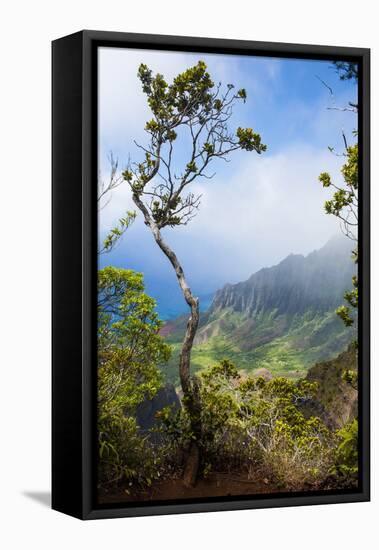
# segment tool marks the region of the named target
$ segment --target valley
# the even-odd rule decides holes
[[[201,313],[199,327],[192,352],[192,368],[193,372],[213,365],[226,358],[234,362],[238,368],[246,373],[266,369],[274,376],[283,376],[295,379],[304,377],[311,366],[316,362],[331,359],[344,350],[354,337],[354,330],[346,327],[336,315],[335,310],[343,301],[344,292],[350,287],[355,266],[351,258],[349,241],[341,237],[334,237],[322,248],[305,256],[292,254],[275,266],[262,269],[254,274],[246,281],[233,285],[226,285],[216,293],[208,310]],[[172,348],[171,358],[163,368],[167,380],[178,386],[178,359],[188,316],[184,315],[166,323],[161,332]]]

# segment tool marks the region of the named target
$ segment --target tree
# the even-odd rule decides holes
[[[155,310],[155,301],[145,294],[142,275],[131,270],[106,267],[98,272],[98,418],[100,469],[100,483],[116,482],[122,479],[140,479],[149,473],[148,446],[138,435],[135,414],[136,407],[147,398],[152,398],[160,387],[162,377],[158,365],[166,362],[170,354],[170,348],[159,334],[162,324]],[[142,466],[146,472],[141,471]]]
[[[358,66],[355,62],[334,61],[334,65],[339,76],[340,80],[352,80],[358,81]]]
[[[188,189],[196,179],[213,177],[208,172],[209,165],[216,159],[227,160],[230,153],[239,149],[261,153],[267,149],[261,142],[261,136],[250,128],[238,128],[234,134],[228,129],[228,123],[233,113],[233,106],[239,101],[246,102],[247,95],[245,89],[236,90],[231,83],[222,91],[221,83],[214,84],[203,61],[199,61],[196,65],[176,76],[170,85],[160,73],[155,74],[144,64],[139,65],[138,76],[153,116],[144,127],[150,139],[146,147],[136,143],[143,155],[141,162],[131,163],[123,173],[123,177],[130,187],[134,203],[143,216],[145,223],[152,233],[157,244],[170,262],[176,274],[178,282],[190,312],[179,361],[179,375],[184,396],[183,402],[189,413],[192,431],[192,442],[184,475],[185,485],[195,484],[200,458],[201,424],[200,417],[201,406],[199,396],[198,379],[190,373],[191,350],[199,321],[199,299],[192,294],[179,259],[163,238],[161,229],[188,224],[196,214],[200,204],[200,197]],[[174,142],[188,143],[189,139],[188,155],[181,169],[174,167]]]
[[[343,180],[343,185],[338,185],[332,181],[330,174],[326,172],[320,173],[319,180],[324,188],[333,188],[334,192],[331,199],[325,201],[324,207],[327,214],[336,216],[340,220],[343,233],[354,242],[354,248],[352,252],[354,261],[357,263],[358,259],[358,237],[357,233],[358,225],[358,196],[359,174],[359,154],[357,142],[352,145],[348,145],[344,132],[343,135],[345,150],[343,154],[346,160],[341,169]],[[345,292],[344,297],[348,305],[342,305],[335,311],[342,320],[346,326],[352,326],[354,322],[352,314],[352,309],[358,308],[358,279],[355,274],[352,278],[352,289]],[[335,62],[334,64],[341,80],[358,80],[358,68],[356,64],[345,62]],[[349,101],[349,110],[358,111],[358,105]],[[357,130],[353,134],[354,138],[357,138]],[[329,149],[333,152],[333,148]]]

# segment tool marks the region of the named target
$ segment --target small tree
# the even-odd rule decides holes
[[[343,180],[343,185],[338,185],[332,181],[330,174],[326,172],[320,173],[319,180],[324,188],[333,188],[334,190],[332,197],[325,201],[324,207],[327,214],[336,216],[340,220],[343,233],[354,242],[354,248],[352,252],[354,261],[358,262],[358,197],[359,175],[359,158],[358,143],[349,146],[344,132],[343,137],[345,148],[343,155],[346,160],[341,169]],[[335,311],[342,320],[346,326],[352,326],[354,322],[352,314],[352,309],[358,308],[358,279],[355,274],[352,278],[352,289],[345,292],[344,297],[348,305],[342,305]],[[350,62],[335,62],[334,65],[341,80],[358,80],[358,66]],[[349,101],[349,108],[344,110],[349,110],[354,112],[358,112],[358,104]],[[357,137],[357,131],[354,131],[352,136]],[[333,152],[333,148],[329,149]]]
[[[326,213],[336,216],[341,222],[341,227],[345,235],[354,242],[353,258],[356,263],[358,257],[357,240],[358,212],[358,144],[353,145],[346,148],[346,161],[341,170],[344,180],[344,186],[339,186],[333,182],[329,174],[325,172],[319,175],[319,179],[324,187],[331,187],[335,190],[331,199],[325,201],[325,209]],[[336,311],[339,317],[342,319],[346,326],[351,326],[354,321],[350,309],[358,307],[358,279],[355,274],[352,278],[353,289],[345,292],[344,297],[349,305],[341,305]]]
[[[151,477],[152,462],[149,458],[149,447],[139,436],[135,417],[136,407],[146,399],[154,397],[162,382],[162,377],[158,365],[167,361],[170,355],[170,348],[159,334],[162,324],[155,310],[155,301],[145,294],[142,275],[131,270],[106,267],[98,272],[98,390],[99,476],[100,485],[119,481],[123,479],[143,481],[144,476]]]
[[[192,294],[179,259],[163,238],[161,229],[188,224],[196,214],[200,204],[200,197],[188,189],[196,179],[213,177],[207,171],[211,163],[217,159],[227,160],[230,153],[240,149],[261,153],[267,149],[261,142],[261,137],[250,128],[238,128],[234,134],[228,129],[228,123],[233,113],[233,106],[239,101],[246,102],[246,89],[235,90],[231,83],[222,92],[221,83],[214,85],[203,60],[175,77],[169,85],[161,74],[155,74],[144,64],[139,65],[138,76],[153,116],[144,126],[149,138],[147,146],[136,144],[143,151],[143,159],[138,163],[131,163],[123,173],[123,177],[130,187],[134,203],[143,216],[157,244],[170,262],[175,272],[182,292],[190,312],[179,361],[179,375],[184,396],[183,401],[191,418],[192,440],[183,480],[187,486],[195,483],[199,464],[201,441],[201,408],[197,378],[190,374],[190,359],[192,346],[199,322],[199,300]],[[174,169],[174,147],[177,140],[188,146],[186,150],[187,156],[181,169]]]

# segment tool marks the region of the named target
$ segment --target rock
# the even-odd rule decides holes
[[[272,373],[267,369],[265,368],[260,368],[254,371],[254,377],[261,377],[266,381],[268,381],[272,379],[273,377]]]
[[[347,369],[357,373],[357,354],[354,345],[350,345],[348,349],[333,359],[328,361],[318,363],[308,370],[306,379],[311,382],[317,382],[318,388],[314,399],[304,405],[304,412],[313,415],[321,417],[328,426],[333,429],[340,428],[357,417],[358,411],[358,391],[343,379],[343,374]]]

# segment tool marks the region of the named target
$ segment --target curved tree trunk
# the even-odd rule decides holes
[[[194,438],[189,450],[188,458],[186,462],[183,480],[186,486],[193,486],[196,482],[200,461],[201,418],[201,408],[198,383],[196,377],[191,377],[190,368],[191,352],[195,335],[198,327],[199,319],[199,302],[198,298],[193,296],[190,288],[187,283],[182,267],[176,255],[163,239],[158,226],[150,216],[144,204],[137,195],[133,195],[133,200],[144,216],[146,225],[150,227],[156,242],[171,263],[174,269],[181,289],[184,297],[190,309],[190,315],[187,324],[186,331],[182,346],[179,363],[179,372],[182,390],[184,397],[184,404],[188,411]]]

